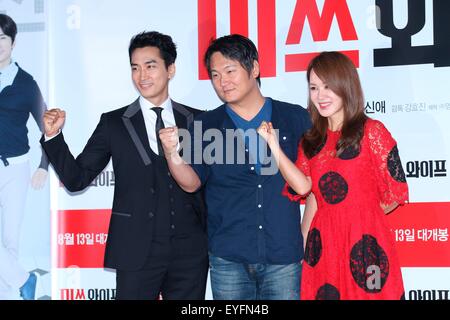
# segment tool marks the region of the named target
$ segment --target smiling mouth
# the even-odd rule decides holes
[[[319,107],[323,109],[328,107],[331,106],[331,103],[327,102],[329,103],[319,103]]]

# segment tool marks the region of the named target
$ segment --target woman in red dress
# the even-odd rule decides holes
[[[312,118],[313,127],[304,135],[295,165],[281,151],[271,123],[262,123],[258,131],[267,142],[278,161],[279,168],[287,182],[283,193],[295,202],[307,196],[307,203],[302,223],[302,230],[307,239],[302,274],[301,299],[404,299],[404,290],[401,271],[391,232],[385,215],[408,200],[408,189],[395,140],[381,122],[367,117],[364,113],[364,100],[358,73],[350,59],[338,52],[323,52],[312,60],[308,68],[309,97],[308,108]]]

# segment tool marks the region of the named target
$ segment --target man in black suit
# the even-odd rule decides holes
[[[117,299],[157,299],[160,292],[163,299],[204,299],[208,267],[205,210],[202,192],[187,193],[180,188],[170,175],[157,132],[162,128],[176,126],[187,129],[200,111],[180,104],[170,99],[168,93],[168,85],[175,72],[176,47],[170,36],[155,32],[144,32],[132,37],[129,49],[132,79],[141,96],[128,106],[103,114],[98,125],[81,154],[75,160],[70,152],[61,132],[65,119],[65,112],[59,109],[51,109],[44,114],[45,135],[41,139],[41,143],[61,181],[69,191],[79,191],[87,187],[112,159],[115,176],[115,190],[104,263],[105,267],[116,269]]]

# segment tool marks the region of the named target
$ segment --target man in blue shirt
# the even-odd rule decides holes
[[[228,35],[215,40],[208,48],[204,59],[215,91],[225,104],[196,118],[191,143],[194,147],[193,160],[186,156],[187,150],[183,150],[183,160],[177,151],[178,129],[174,127],[161,130],[160,135],[172,176],[186,192],[193,192],[204,185],[208,212],[208,232],[211,286],[214,299],[233,300],[300,299],[301,261],[303,257],[303,241],[300,229],[300,208],[281,194],[285,181],[256,132],[262,121],[271,121],[279,131],[280,145],[289,158],[295,162],[298,144],[303,134],[311,126],[308,112],[302,107],[264,97],[260,90],[260,69],[257,49],[249,39],[240,35]]]

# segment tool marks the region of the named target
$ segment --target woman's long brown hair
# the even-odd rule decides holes
[[[361,141],[364,131],[364,125],[368,117],[364,114],[364,97],[358,73],[353,63],[348,57],[341,53],[337,52],[322,52],[311,61],[307,70],[307,80],[309,85],[311,72],[313,69],[315,74],[337,95],[342,99],[344,114],[343,124],[341,130],[341,136],[336,146],[337,156],[348,148],[359,151]],[[312,102],[309,95],[308,102],[308,110],[310,113],[312,121],[312,127],[304,136],[302,144],[305,154],[308,158],[312,158],[317,152],[318,147],[325,142],[328,123],[327,118],[321,116]]]

